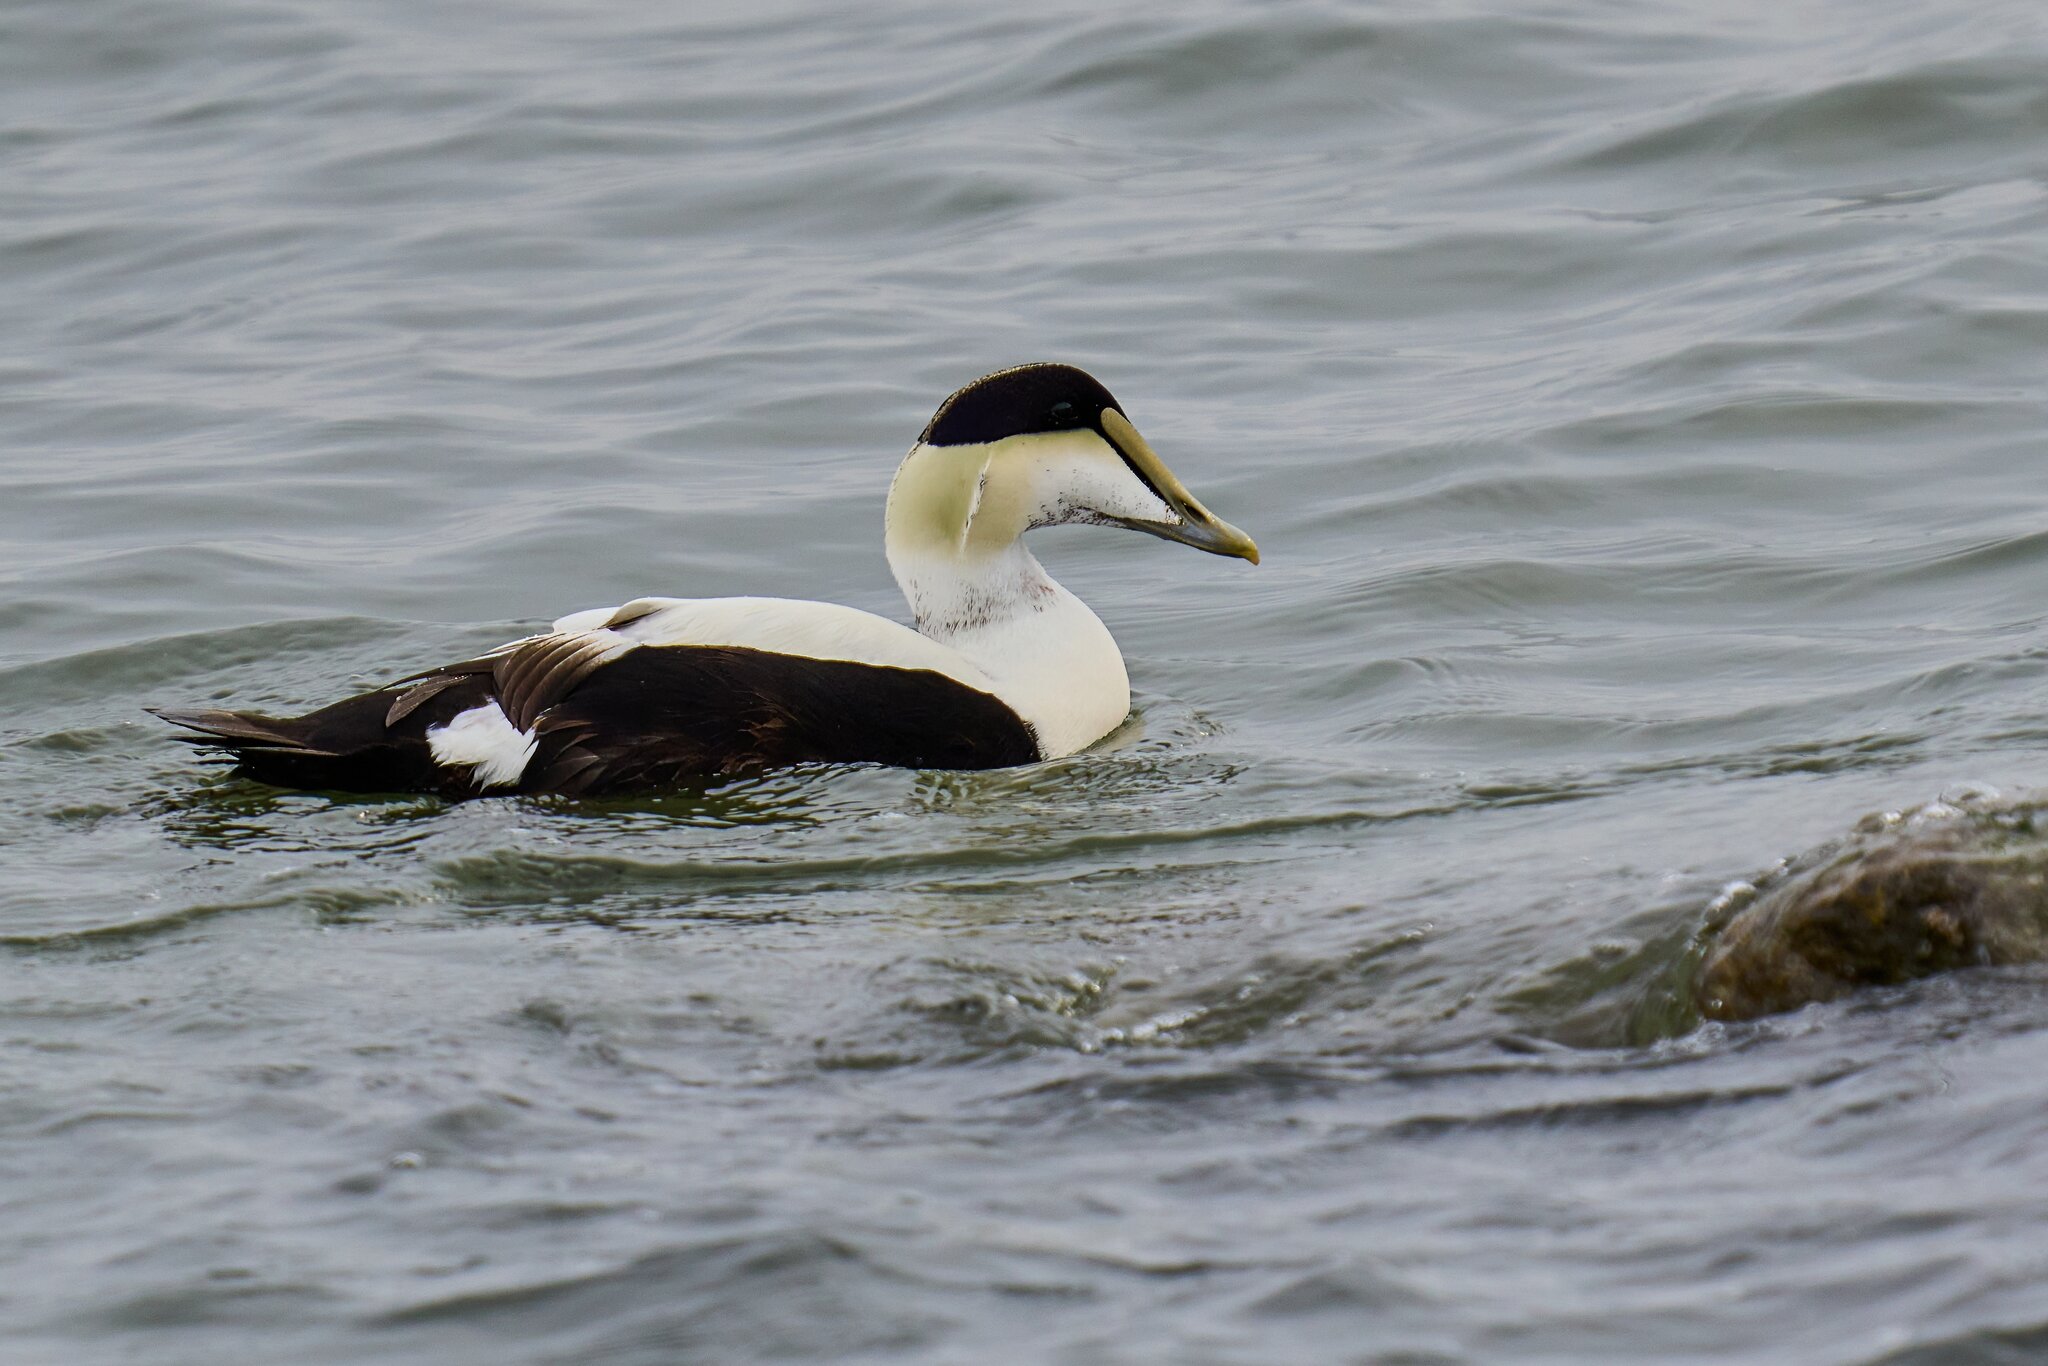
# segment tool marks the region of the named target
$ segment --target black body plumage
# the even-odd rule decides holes
[[[1002,701],[936,672],[813,658],[737,647],[644,645],[611,659],[577,658],[557,637],[543,637],[518,649],[445,667],[292,719],[237,712],[159,710],[162,719],[205,733],[194,741],[227,749],[244,775],[281,786],[363,792],[428,791],[459,797],[517,792],[586,795],[655,792],[688,783],[806,762],[867,763],[916,768],[992,769],[1034,762],[1041,756],[1032,729]],[[437,763],[427,734],[466,711],[494,702],[537,743],[515,786],[480,788],[469,767]]]

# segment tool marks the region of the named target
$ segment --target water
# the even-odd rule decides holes
[[[1701,1025],[1683,992],[1715,896],[1880,812],[1974,783],[2021,790],[2048,777],[2048,480],[2040,379],[2048,353],[2048,22],[2034,3],[1300,4],[795,5],[12,0],[0,34],[0,1343],[12,1362],[1349,1361],[2008,1362],[2048,1351],[2043,973],[1967,973],[1741,1026]],[[1043,534],[1040,554],[1120,635],[1138,716],[1098,753],[1019,773],[807,771],[647,802],[340,800],[262,790],[198,766],[143,704],[299,707],[496,641],[561,612],[651,593],[816,595],[899,612],[878,548],[886,477],[941,395],[982,369],[1048,357],[1090,367],[1202,499],[1260,539],[1259,569],[1090,528]]]

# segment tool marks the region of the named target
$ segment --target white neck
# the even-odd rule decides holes
[[[998,695],[1034,727],[1046,758],[1060,757],[1085,748],[1121,724],[1130,709],[1128,679],[1121,655],[1107,628],[1083,602],[1052,580],[1020,540],[994,551],[965,550],[929,543],[912,547],[892,533],[888,547],[890,566],[915,616],[919,632],[959,652],[997,683]]]

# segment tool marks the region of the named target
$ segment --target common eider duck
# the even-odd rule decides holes
[[[1247,534],[1213,516],[1167,468],[1102,384],[1073,365],[1043,363],[1002,370],[967,384],[941,405],[895,473],[885,509],[885,553],[917,627],[838,604],[762,597],[687,599],[652,597],[562,617],[548,630],[291,719],[227,710],[151,709],[160,718],[203,734],[185,738],[229,751],[241,774],[282,787],[373,792],[424,791],[446,795],[639,793],[809,761],[942,769],[1011,767],[1074,754],[1112,732],[1129,713],[1128,675],[1118,647],[1096,613],[1048,576],[1021,538],[1035,527],[1079,523],[1128,528],[1256,564],[1259,552]]]

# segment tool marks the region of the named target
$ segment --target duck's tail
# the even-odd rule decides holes
[[[332,755],[311,743],[304,718],[295,719],[275,718],[256,713],[213,709],[188,709],[145,707],[145,711],[167,722],[200,733],[196,736],[180,737],[199,744],[214,744],[238,752],[245,749],[283,749],[305,754]]]
[[[425,732],[430,725],[445,724],[457,711],[486,699],[488,679],[456,675],[430,690],[400,686],[358,695],[299,717],[283,718],[248,712],[216,709],[146,708],[152,715],[196,733],[179,738],[226,751],[241,774],[279,786],[361,792],[436,791],[460,792],[474,788],[467,772],[435,764]]]

